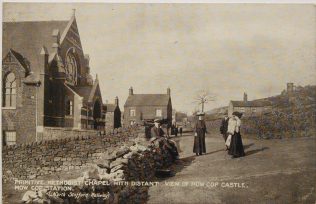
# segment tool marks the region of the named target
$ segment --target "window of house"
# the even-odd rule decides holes
[[[66,104],[66,115],[72,116],[73,114],[73,102],[70,100],[68,100]]]
[[[161,117],[162,115],[162,110],[160,109],[156,109],[156,115],[157,117]]]
[[[16,143],[16,132],[14,131],[6,131],[4,132],[5,140],[5,145],[15,145]]]
[[[16,107],[16,81],[15,74],[11,72],[6,77],[4,85],[4,89],[3,104],[4,107]]]
[[[136,112],[135,109],[130,109],[130,116],[136,116]]]

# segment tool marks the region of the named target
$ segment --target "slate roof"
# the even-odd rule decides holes
[[[26,71],[26,73],[30,72],[29,65],[26,63],[28,63],[26,59],[24,59],[24,58],[21,54],[17,52],[12,49],[9,49],[9,50],[15,57],[24,68]]]
[[[83,101],[84,103],[88,103],[89,101],[89,99],[93,86],[91,85],[87,86],[79,86],[73,87],[73,90],[77,93],[82,97],[83,97]]]
[[[231,101],[234,107],[260,107],[271,106],[271,102],[270,101],[260,100],[262,101],[257,100],[255,101]]]
[[[39,72],[39,64],[42,56],[40,55],[41,49],[44,45],[47,48],[49,53],[53,53],[52,45],[54,42],[52,35],[53,29],[59,29],[61,35],[66,28],[69,21],[28,21],[26,22],[3,22],[3,28],[2,51],[2,60],[6,55],[10,49],[13,49],[25,58],[30,62],[30,67],[33,72]]]
[[[71,87],[76,93],[82,97],[83,97],[83,101],[85,104],[93,102],[93,98],[96,92],[99,85],[99,83],[98,79],[96,79],[93,85],[79,86],[71,86]]]
[[[129,95],[124,106],[128,107],[135,106],[167,106],[169,101],[169,95],[165,94],[132,94],[134,95]]]

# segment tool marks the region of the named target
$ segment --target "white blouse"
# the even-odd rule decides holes
[[[227,129],[228,134],[234,134],[236,132],[238,133],[240,131],[241,121],[238,117],[232,117],[234,118],[230,118],[228,122],[228,131]]]

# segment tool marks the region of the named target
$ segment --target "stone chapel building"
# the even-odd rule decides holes
[[[80,37],[74,12],[70,20],[64,21],[42,21],[8,22],[3,22],[2,73],[2,125],[3,145],[17,144],[37,141],[45,132],[45,127],[56,127],[72,129],[85,129],[102,130],[105,126],[105,121],[103,116],[102,99],[98,78],[94,80],[90,74],[89,56],[85,54],[82,48]]]

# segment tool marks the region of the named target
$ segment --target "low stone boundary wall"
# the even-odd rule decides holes
[[[95,135],[89,136],[78,136],[71,138],[60,139],[36,142],[27,144],[4,146],[2,150],[2,160],[3,172],[11,171],[13,177],[21,179],[33,179],[39,176],[54,174],[55,172],[68,171],[82,168],[99,159],[100,153],[112,148],[116,148],[125,143],[132,143],[134,139],[140,135],[144,135],[144,128],[139,126],[135,126],[122,129],[115,130],[113,134],[102,135],[100,136]]]
[[[38,137],[39,142],[40,141],[49,140],[53,140],[69,138],[89,136],[95,136],[99,135],[99,131],[95,130],[83,130],[68,128],[49,127],[44,127],[42,135]]]
[[[16,178],[34,180],[45,178],[45,175],[58,175],[60,181],[75,181],[76,185],[66,184],[60,187],[71,187],[72,190],[63,190],[65,191],[43,189],[36,192],[33,190],[29,190],[21,194],[21,202],[32,203],[142,203],[146,203],[148,196],[148,190],[150,186],[159,185],[155,176],[156,171],[166,169],[172,164],[174,160],[168,148],[164,145],[167,139],[163,138],[155,140],[151,142],[144,138],[144,127],[135,126],[112,135],[88,137],[78,137],[74,139],[69,139],[52,141],[48,141],[31,144],[8,147],[3,149],[4,179],[4,183]],[[80,175],[68,177],[74,173],[77,168]],[[8,170],[10,170],[11,178],[8,177]],[[102,195],[99,197],[95,197],[90,195]],[[69,196],[75,194],[79,196]]]
[[[109,151],[100,154],[100,159],[91,165],[78,177],[71,180],[72,182],[76,181],[76,185],[70,185],[73,189],[68,191],[40,190],[39,192],[29,191],[24,194],[22,201],[29,203],[103,203],[107,204],[114,203],[145,203],[148,199],[148,190],[150,186],[159,185],[159,182],[155,181],[155,174],[156,170],[168,167],[172,164],[173,160],[171,155],[167,149],[161,146],[161,142],[157,141],[152,143],[143,141],[143,143],[136,142],[131,146],[124,145],[113,151]],[[100,195],[98,198],[91,195]],[[33,197],[28,195],[38,195]],[[74,194],[79,196],[70,196]],[[93,186],[89,184],[93,182]]]

